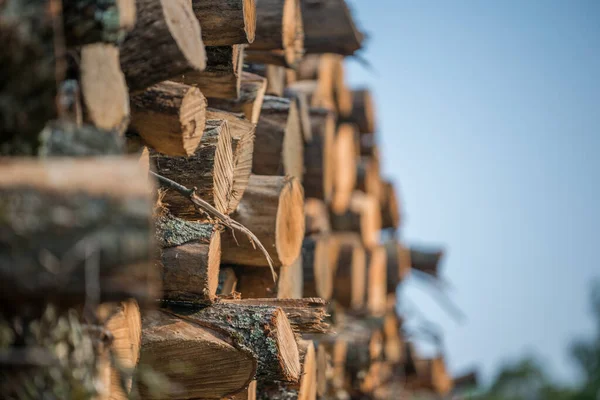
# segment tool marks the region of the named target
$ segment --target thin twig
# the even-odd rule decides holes
[[[170,179],[151,171],[148,172],[153,176],[156,177],[160,185],[165,188],[174,190],[191,201],[199,210],[205,213],[211,218],[218,220],[225,226],[231,229],[233,234],[236,230],[245,234],[248,238],[255,249],[257,245],[264,255],[270,267],[274,281],[278,278],[274,268],[273,261],[266,249],[257,237],[250,230],[240,223],[234,220],[230,217],[220,212],[215,208],[196,194],[196,190],[188,188]]]

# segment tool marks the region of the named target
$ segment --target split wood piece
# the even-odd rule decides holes
[[[329,213],[326,204],[321,200],[313,198],[306,198],[304,210],[305,212],[305,236],[316,234],[330,233],[331,229],[329,218]]]
[[[258,365],[254,353],[249,349],[237,344],[232,336],[234,331],[228,331],[207,325],[200,321],[184,317],[178,317],[169,312],[158,310],[143,314],[142,346],[140,364],[158,373],[163,374],[166,380],[147,380],[140,384],[140,393],[142,398],[155,399],[188,399],[193,398],[218,399],[242,391],[253,379]]]
[[[241,44],[231,46],[210,46],[206,47],[206,56],[207,54],[206,68],[202,70],[189,70],[184,73],[173,78],[173,80],[179,82],[198,87],[206,97],[211,98],[232,99],[236,99],[240,96],[241,78],[244,55],[244,48]]]
[[[218,284],[217,293],[222,296],[233,296],[237,289],[237,282],[238,280],[236,275],[234,269],[230,267],[221,268],[219,272]]]
[[[80,58],[80,84],[82,95],[84,114],[86,121],[102,129],[109,131],[116,131],[122,134],[126,129],[130,119],[130,108],[128,87],[121,69],[119,58],[119,49],[113,45],[99,43],[84,46],[81,50]]]
[[[334,266],[334,280],[333,299],[343,307],[357,310],[362,308],[365,302],[366,280],[366,255],[359,235],[352,233],[339,233],[332,236],[336,244],[334,250],[337,254]]]
[[[191,2],[187,0],[136,0],[137,16],[135,27],[127,36],[120,48],[121,65],[127,81],[130,91],[135,92],[176,76],[187,71],[202,71],[206,66],[206,54],[202,40],[200,25],[194,14]]]
[[[432,390],[439,395],[444,396],[452,390],[453,384],[451,377],[447,371],[443,357],[439,356],[432,359],[417,359],[415,363],[417,371],[417,379],[409,380],[407,383],[410,388],[417,389],[427,389]]]
[[[297,105],[295,100],[270,96],[265,96],[259,120],[257,127],[253,159],[253,174],[262,175],[287,175],[295,177],[301,181],[303,173],[303,141]]]
[[[158,294],[158,280],[153,272],[152,259],[151,184],[139,169],[137,160],[123,157],[95,158],[38,160],[17,158],[3,160],[0,164],[0,215],[3,222],[0,229],[0,296],[11,301],[54,303],[64,306],[84,303],[93,289],[98,301],[118,301],[132,296],[145,305]],[[88,282],[90,271],[96,271],[94,288],[90,289]],[[26,224],[27,218],[34,218],[35,224]]]
[[[0,51],[3,78],[0,83],[0,154],[25,155],[35,155],[38,135],[48,121],[56,117],[57,80],[63,80],[65,72],[62,63],[56,63],[56,54],[62,55],[64,49],[55,48],[53,22],[55,16],[45,0],[23,2],[19,0],[2,1],[0,12],[0,37],[4,38]]]
[[[287,266],[294,262],[300,253],[304,231],[303,190],[297,179],[288,177],[283,177],[251,175],[244,196],[232,218],[251,230],[265,247],[273,260],[275,267]],[[232,233],[228,231],[222,234],[222,263],[266,267],[268,264],[263,254],[245,237],[234,237]]]
[[[87,124],[79,125],[73,122],[61,120],[49,122],[39,135],[38,144],[37,155],[42,158],[53,157],[81,157],[98,156],[121,155],[125,153],[125,139],[115,131],[109,132]]]
[[[213,109],[207,109],[207,120],[222,120],[227,122],[232,140],[233,164],[233,177],[232,190],[227,212],[228,214],[234,212],[242,198],[247,187],[252,170],[252,165],[256,126],[244,118],[240,115]]]
[[[291,90],[286,90],[284,93],[286,97],[295,99],[298,108],[299,116],[300,123],[305,144],[312,141],[312,129],[310,112],[310,108],[308,102],[308,97],[305,93],[297,91]]]
[[[358,127],[360,134],[373,134],[376,130],[376,125],[375,108],[370,91],[367,89],[361,89],[352,91],[352,110],[351,119]]]
[[[367,285],[367,308],[370,314],[374,316],[384,315],[387,307],[387,265],[386,248],[382,245],[378,245],[368,252],[368,261],[367,276],[368,280]]]
[[[332,230],[337,231],[350,231],[360,233],[363,245],[367,248],[372,248],[378,244],[380,236],[381,222],[381,214],[379,201],[371,196],[360,192],[354,192],[352,196],[348,209],[345,214],[339,215],[332,213],[330,214]]]
[[[206,124],[206,114],[207,100],[198,88],[170,81],[165,81],[155,85],[131,97],[132,114],[131,123],[132,128],[144,139],[145,143],[160,153],[171,156],[192,156],[200,144]]]
[[[383,181],[381,187],[381,194],[382,192],[381,200],[382,228],[387,228],[396,229],[400,226],[401,220],[401,213],[399,207],[397,194],[393,184],[388,181]]]
[[[257,381],[253,380],[248,386],[247,388],[236,394],[223,398],[223,400],[256,400],[257,398]]]
[[[356,182],[356,155],[357,151],[356,144],[356,140],[357,134],[355,126],[350,124],[343,124],[339,126],[334,143],[333,160],[334,164],[333,169],[333,196],[331,202],[331,209],[336,214],[343,214],[348,210]]]
[[[286,85],[285,79],[286,71],[284,67],[263,62],[257,63],[251,63],[252,58],[253,58],[251,53],[247,51],[245,61],[247,65],[245,69],[248,73],[252,73],[264,77],[267,81],[266,94],[283,98]]]
[[[314,345],[312,341],[300,340],[298,346],[300,353],[300,358],[302,366],[302,376],[298,385],[279,382],[259,382],[258,390],[260,397],[265,399],[284,400],[294,399],[303,400],[316,400],[317,385],[316,376],[316,361]]]
[[[278,279],[278,283],[277,298],[282,299],[301,299],[303,296],[303,283],[304,279],[303,274],[303,259],[301,253],[291,265],[280,268]]]
[[[387,268],[387,293],[395,293],[397,285],[404,279],[405,279],[410,272],[411,268],[411,251],[406,247],[397,241],[391,240],[384,244],[386,250]]]
[[[165,211],[155,218],[157,241],[162,248],[161,257],[159,267],[163,281],[163,298],[167,300],[192,302],[197,303],[211,302],[215,300],[218,285],[221,249],[221,234],[218,226],[210,223],[202,223],[187,221],[174,217]]]
[[[136,7],[135,0],[110,0],[104,1],[90,0],[65,1],[62,7],[63,29],[66,45],[70,47],[80,46],[98,42],[112,43],[117,44],[121,42],[127,32],[133,29],[136,22]]]
[[[320,334],[329,332],[330,328],[327,318],[328,318],[327,309],[328,302],[323,299],[319,298],[285,299],[261,298],[256,298],[252,299],[221,299],[220,304],[235,306],[236,305],[243,307],[265,307],[265,306],[281,308],[285,313],[294,331],[301,334],[313,333]]]
[[[132,389],[133,379],[133,372],[137,365],[139,359],[141,344],[142,324],[140,310],[138,305],[134,300],[130,300],[117,304],[104,304],[100,306],[99,315],[100,320],[104,320],[104,327],[109,331],[112,336],[112,340],[109,348],[115,360],[115,364],[109,366],[110,370],[110,386],[108,398],[112,400],[124,400],[129,399],[129,395]]]
[[[248,44],[254,42],[257,21],[255,0],[192,0],[192,6],[195,14],[199,21],[202,28],[202,38],[206,46],[224,46],[238,44]]]
[[[227,121],[208,120],[202,139],[193,156],[187,157],[168,156],[152,151],[150,156],[153,169],[159,174],[185,186],[195,188],[198,196],[208,202],[223,214],[228,212],[233,180],[233,166],[232,141]],[[163,201],[171,213],[178,217],[192,220],[200,218],[200,214],[189,199],[170,189],[165,192]]]
[[[435,250],[429,250],[410,247],[410,255],[411,265],[413,269],[423,272],[437,278],[439,275],[439,270],[440,262],[445,252],[441,249]]]
[[[383,192],[379,163],[377,159],[370,157],[360,157],[357,163],[357,175],[356,188],[359,190],[372,196],[382,204]]]
[[[333,290],[333,282],[334,264],[336,255],[336,251],[331,248],[335,246],[335,242],[328,234],[305,237],[302,248],[303,269],[304,283],[304,297],[319,297],[328,300],[331,298]]]
[[[311,108],[310,113],[310,118],[312,129],[312,141],[304,143],[304,164],[305,168],[304,172],[303,183],[306,197],[312,197],[326,201],[330,200],[332,196],[335,176],[338,174],[335,170],[335,154],[337,151],[337,145],[343,147],[345,142],[349,139],[340,137],[337,143],[335,138],[336,134],[335,118],[334,114],[324,109]],[[348,172],[344,171],[338,173],[341,175]],[[347,136],[349,133],[342,133],[342,136]],[[346,151],[343,148],[339,151]],[[344,169],[351,167],[345,166]]]
[[[394,364],[397,364],[403,362],[405,350],[404,345],[400,331],[402,322],[401,320],[394,311],[387,313],[384,320],[384,325],[383,329],[384,333],[384,359]]]
[[[261,0],[256,4],[257,20],[261,22],[257,24],[255,40],[249,47],[249,52],[257,50],[261,51],[280,50],[281,58],[287,66],[294,67],[301,58],[304,52],[304,46],[303,41],[304,37],[301,10],[299,0]]]
[[[179,307],[170,307],[173,312],[186,320],[207,326],[212,326],[229,333],[239,346],[247,348],[254,352],[258,362],[256,375],[259,380],[280,380],[286,382],[298,382],[300,375],[300,365],[298,349],[294,332],[286,315],[282,308],[262,304],[258,305],[235,303],[235,300],[225,300],[212,306],[194,310],[189,308]]]
[[[307,53],[334,53],[348,56],[353,54],[362,47],[363,35],[356,27],[348,6],[344,0],[301,0],[302,13],[304,26],[304,44]]]
[[[261,298],[296,299],[302,298],[303,283],[302,272],[302,259],[300,255],[291,265],[282,267],[277,269],[277,278],[274,282],[272,272],[268,269],[261,267],[257,267],[239,266],[235,268],[238,281],[236,291],[240,293],[241,297],[246,299]]]
[[[243,113],[248,121],[254,124],[257,124],[260,116],[267,84],[267,80],[261,76],[247,72],[242,72],[241,76],[240,93],[239,97],[226,99],[210,98],[208,99],[210,107],[235,113]]]
[[[317,397],[322,398],[326,395],[328,386],[328,376],[330,368],[330,357],[325,346],[321,343],[315,342],[313,343],[317,346],[316,353],[316,375]]]

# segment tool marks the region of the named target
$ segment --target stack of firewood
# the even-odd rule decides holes
[[[402,335],[401,319],[395,310],[395,289],[413,268],[435,276],[442,254],[411,250],[395,238],[401,219],[395,186],[381,177],[374,104],[369,91],[348,89],[344,80],[344,58],[361,48],[363,38],[343,0],[0,0],[0,37],[5,38],[0,56],[0,152],[6,156],[0,162],[0,296],[2,300],[0,358],[4,398],[21,398],[49,393],[57,398],[230,399],[402,398],[414,389],[446,394],[452,386],[442,359],[422,360]]]

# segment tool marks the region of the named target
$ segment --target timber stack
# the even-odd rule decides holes
[[[344,60],[362,47],[363,39],[344,0],[63,0],[6,0],[0,2],[0,37],[6,38],[0,54],[0,177],[0,295],[1,299],[0,398],[181,399],[393,399],[417,390],[446,395],[453,386],[441,356],[422,360],[402,334],[402,319],[396,311],[396,287],[414,268],[436,278],[442,253],[411,249],[397,239],[402,217],[394,184],[381,177],[375,109],[370,91],[348,88],[344,80]]]

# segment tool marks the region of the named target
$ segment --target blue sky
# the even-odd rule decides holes
[[[539,354],[559,380],[577,379],[565,349],[574,337],[591,334],[593,325],[588,312],[588,288],[592,279],[600,275],[598,256],[600,241],[600,1],[510,0],[497,1],[351,0],[359,25],[370,37],[364,56],[375,67],[375,74],[352,61],[347,62],[347,78],[353,86],[370,86],[376,98],[384,173],[395,181],[401,193],[405,221],[402,233],[408,243],[443,245],[447,250],[443,274],[452,285],[451,296],[468,318],[457,324],[434,302],[420,283],[412,282],[403,292],[427,317],[443,326],[448,363],[454,373],[478,364],[488,379],[500,363],[530,351]]]

